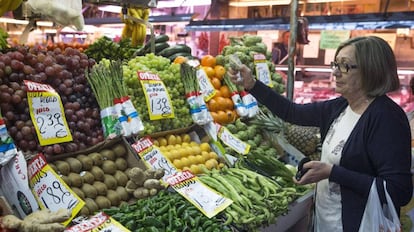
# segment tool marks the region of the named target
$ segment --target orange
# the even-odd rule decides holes
[[[206,66],[211,67],[213,68],[216,64],[216,58],[214,56],[210,55],[205,55],[201,58],[201,62],[200,62],[202,66]]]
[[[225,112],[227,116],[227,123],[230,123],[235,121],[236,117],[236,116],[233,110],[231,110],[227,109]]]
[[[217,101],[213,98],[214,99],[210,99],[207,103],[208,108],[210,112],[215,112],[219,110],[219,105]]]
[[[210,79],[211,83],[216,90],[219,90],[221,86],[221,82],[218,78],[214,77]]]
[[[187,61],[188,59],[186,57],[182,56],[178,56],[174,59],[173,63],[181,64]]]
[[[211,78],[215,76],[215,72],[213,68],[208,66],[204,66],[202,67],[208,77]]]
[[[226,98],[230,98],[231,96],[230,90],[228,86],[226,85],[222,85],[224,86],[221,86],[219,90],[221,94],[222,97]]]
[[[217,119],[216,119],[219,124],[226,124],[228,120],[228,117],[225,111],[221,110],[217,111]]]
[[[224,98],[225,109],[228,109],[233,110],[234,108],[234,104],[232,99],[230,98]]]
[[[214,66],[214,68],[216,77],[220,79],[221,80],[223,79],[226,72],[225,68],[221,65],[218,65]]]
[[[221,97],[215,97],[211,100],[215,100],[217,103],[219,111],[220,110],[225,110],[226,108],[226,101],[225,99],[227,98]]]

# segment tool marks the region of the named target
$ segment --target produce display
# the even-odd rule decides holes
[[[241,111],[240,105],[247,105],[243,98],[247,93],[229,80],[226,74],[228,68],[238,69],[241,61],[254,71],[256,63],[253,57],[257,54],[263,54],[266,60],[260,61],[268,67],[273,88],[279,92],[284,92],[284,85],[280,76],[273,72],[274,66],[270,60],[270,54],[260,37],[249,35],[232,39],[219,56],[205,55],[199,59],[199,67],[194,63],[191,48],[184,44],[171,45],[168,35],[155,36],[154,41],[144,41],[145,35],[142,25],[132,21],[125,21],[123,39],[117,43],[106,37],[102,37],[82,51],[86,47],[28,47],[22,46],[4,49],[0,55],[0,108],[10,135],[20,150],[30,155],[40,152],[46,155],[50,165],[75,194],[85,202],[78,216],[88,217],[102,211],[132,231],[257,231],[261,228],[278,222],[278,218],[288,214],[290,204],[309,190],[309,186],[298,186],[292,181],[297,169],[281,162],[284,153],[277,140],[281,136],[308,156],[316,153],[319,141],[315,128],[294,127],[275,117],[256,103],[257,110],[253,113]],[[61,98],[65,116],[74,141],[41,146],[30,116],[27,93],[24,80],[47,84],[54,88]],[[133,151],[131,145],[144,135],[150,137],[153,144],[178,171],[190,171],[198,178],[182,180],[185,176],[176,175],[178,185],[168,186],[164,178],[167,170],[146,168],[142,162],[155,166],[166,160],[158,153],[150,150],[142,161]],[[50,212],[40,211],[48,220],[35,219],[32,215],[23,219],[4,217],[2,222],[8,228],[23,231],[63,231],[60,214],[47,216]],[[199,193],[185,194],[194,190],[185,188],[198,181],[230,200],[210,218],[204,215],[207,211],[198,201]],[[164,87],[169,96],[161,99],[171,102],[173,116],[152,117],[147,93],[149,82],[145,82],[145,78],[151,79],[155,94],[163,93],[160,86]],[[206,125],[213,126],[212,121],[223,126],[240,141],[222,138],[224,150],[210,140],[209,136],[193,139],[200,132],[192,129],[207,130]],[[200,80],[210,82],[215,91],[209,98],[199,98],[209,117],[195,118],[189,98],[192,93],[202,93]],[[139,129],[126,134],[134,128],[126,108],[119,108],[121,99],[130,102],[141,122]],[[249,144],[248,154],[240,155],[233,146],[226,146],[231,141]],[[104,115],[119,122],[113,125],[116,136],[110,136]],[[145,19],[144,12],[129,8],[129,16]],[[200,70],[205,72],[207,78],[199,80]],[[155,52],[151,54],[151,42],[155,42]],[[104,109],[116,114],[105,114]]]
[[[145,199],[141,199],[130,205],[124,204],[116,208],[104,209],[103,211],[118,221],[131,231],[141,232],[156,231],[194,231],[207,232],[211,231],[216,232],[228,232],[233,231],[230,227],[223,224],[221,219],[215,218],[217,217],[208,218],[201,213],[197,208],[186,200],[181,195],[164,190],[152,197]]]
[[[81,215],[90,215],[101,209],[108,208],[112,206],[119,206],[121,202],[125,202],[132,199],[132,194],[128,193],[126,188],[127,184],[130,179],[128,175],[130,168],[126,159],[127,153],[127,149],[123,143],[121,142],[115,144],[110,148],[104,148],[100,150],[92,151],[86,154],[80,154],[51,162],[50,164],[54,170],[58,173],[65,182],[79,197],[85,201],[85,205],[80,212]]]
[[[131,99],[135,107],[140,114],[141,119],[144,125],[144,134],[151,134],[157,132],[187,127],[191,125],[192,123],[191,115],[189,113],[189,107],[186,102],[184,87],[181,81],[180,70],[180,64],[171,63],[169,59],[149,53],[144,56],[136,57],[128,61],[123,67],[124,80],[127,87],[127,92]],[[143,89],[141,84],[137,76],[137,71],[148,71],[159,76],[165,85],[171,100],[174,111],[175,118],[168,118],[160,120],[150,120],[149,113]]]
[[[118,42],[114,42],[111,38],[104,36],[101,37],[91,44],[85,49],[85,53],[88,57],[93,58],[97,63],[103,59],[115,60],[126,60],[130,59],[137,50],[137,47],[133,47],[131,44],[131,40],[127,38],[122,39]]]
[[[96,62],[80,51],[69,47],[64,50],[57,48],[53,51],[48,51],[47,48],[19,46],[12,49],[3,51],[0,56],[0,107],[6,122],[9,133],[18,148],[25,152],[30,152],[34,153],[41,152],[47,155],[53,155],[72,152],[82,150],[99,142],[103,141],[102,127],[100,122],[99,107],[86,80],[85,74],[85,70],[93,66]],[[60,96],[64,109],[67,122],[73,138],[72,142],[40,146],[33,123],[30,117],[26,89],[23,80],[28,80],[40,83],[50,84]]]
[[[190,58],[193,58],[192,53],[192,48],[185,44],[180,44],[170,45],[169,42],[169,36],[167,35],[158,35],[154,37],[155,49],[154,53],[155,55],[160,56],[167,58],[172,62],[176,58],[179,56]],[[137,50],[136,54],[134,55],[140,56],[144,56],[149,53],[151,53],[151,40],[148,40],[144,46]]]
[[[178,135],[171,134],[159,137],[154,140],[154,144],[159,147],[160,150],[170,161],[178,170],[190,170],[194,174],[202,174],[205,167],[208,171],[215,168],[220,168],[224,166],[224,164],[219,158],[217,153],[213,151],[208,143],[204,142],[199,144],[195,142],[190,140],[190,136],[188,134]]]
[[[282,186],[266,177],[251,170],[234,166],[233,168],[224,168],[220,171],[214,169],[210,171],[205,171],[206,175],[201,175],[199,178],[202,182],[229,198],[233,200],[232,204],[224,210],[226,220],[223,225],[231,224],[242,230],[253,231],[258,231],[259,227],[275,223],[277,217],[286,213],[288,209],[288,204],[302,194],[297,192],[295,188]]]
[[[275,66],[271,60],[271,54],[266,45],[262,42],[262,38],[259,36],[249,35],[247,34],[241,37],[237,37],[230,38],[230,44],[224,47],[221,54],[216,57],[217,63],[226,67],[229,67],[230,63],[230,58],[233,53],[238,56],[242,63],[247,65],[251,70],[255,70],[254,55],[259,53],[265,55],[267,64],[270,70],[270,75],[272,82],[274,90],[282,94],[285,90],[285,86],[282,77],[275,71]],[[254,77],[256,72],[253,72]]]
[[[161,182],[161,178],[163,177],[165,172],[164,169],[156,169],[158,170],[148,169],[144,170],[138,167],[133,167],[126,173],[130,180],[126,184],[126,191],[131,194],[131,192],[136,199],[140,199],[156,195],[158,191],[165,188],[165,185]]]

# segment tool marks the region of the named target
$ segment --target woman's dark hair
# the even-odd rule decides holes
[[[335,60],[339,51],[343,48],[351,45],[355,46],[355,56],[358,69],[362,76],[362,89],[366,92],[367,96],[372,97],[379,96],[398,89],[400,85],[398,76],[396,59],[392,49],[388,43],[382,38],[374,36],[368,36],[364,37],[355,37],[346,41],[339,46],[335,54]]]

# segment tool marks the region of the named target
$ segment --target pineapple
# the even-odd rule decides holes
[[[319,146],[320,142],[319,128],[315,127],[301,126],[291,124],[290,123],[285,131],[285,137],[289,143],[300,151],[306,156],[310,156],[317,152],[318,144]]]

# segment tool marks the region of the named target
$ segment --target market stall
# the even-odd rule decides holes
[[[308,223],[308,215],[312,202],[312,186],[296,186],[292,179],[297,171],[296,166],[304,156],[318,155],[318,132],[309,128],[298,129],[271,115],[247,92],[234,85],[225,74],[229,67],[237,69],[242,62],[255,71],[256,78],[280,93],[286,92],[282,76],[270,71],[276,68],[270,60],[269,50],[260,36],[247,35],[233,38],[218,56],[207,55],[196,57],[192,55],[192,48],[184,44],[170,44],[168,35],[153,35],[146,39],[141,26],[150,26],[145,15],[151,5],[151,1],[142,6],[128,2],[124,4],[125,26],[121,41],[117,42],[103,36],[88,46],[12,45],[0,42],[0,90],[0,136],[2,140],[0,154],[0,192],[3,197],[1,208],[1,230],[22,231],[85,231],[100,228],[117,228],[122,231],[285,231],[291,228],[305,228]],[[132,16],[140,19],[130,21]]]

